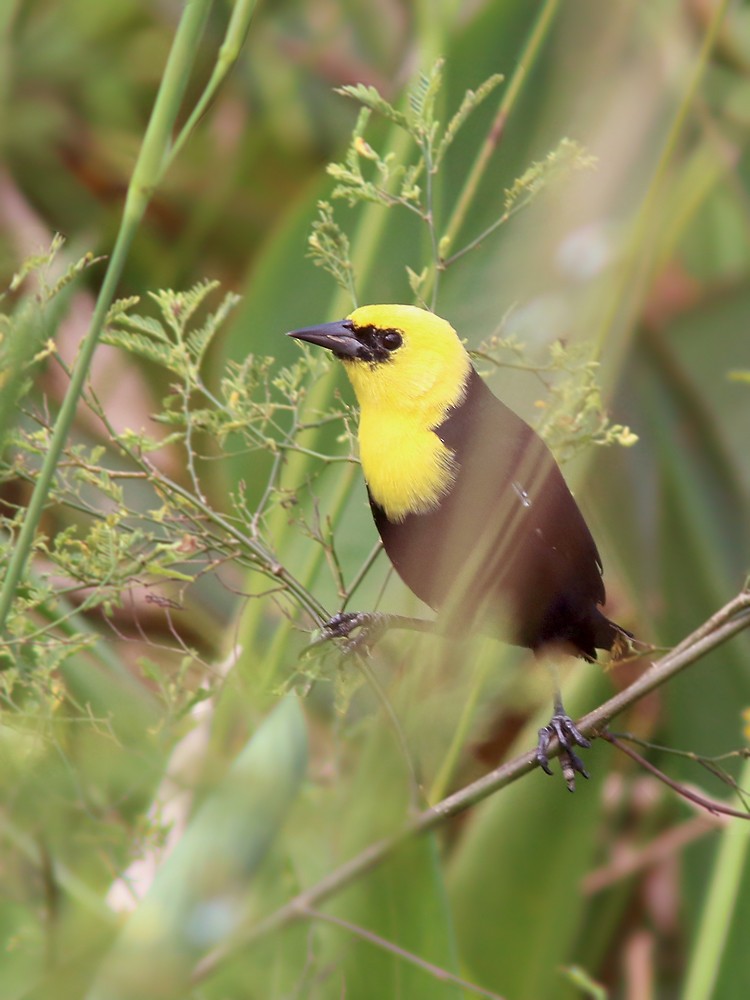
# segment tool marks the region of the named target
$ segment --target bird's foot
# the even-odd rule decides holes
[[[559,706],[548,725],[540,729],[536,755],[537,762],[547,774],[552,774],[547,756],[547,752],[551,739],[556,738],[561,748],[559,756],[562,772],[569,791],[575,792],[575,776],[577,772],[585,778],[589,777],[581,759],[573,749],[574,744],[585,749],[591,746],[590,742],[578,729],[571,718]]]
[[[321,627],[320,643],[335,639],[344,639],[343,652],[347,655],[357,652],[367,652],[389,628],[391,615],[377,612],[339,612]],[[356,635],[352,636],[354,630],[358,630]]]

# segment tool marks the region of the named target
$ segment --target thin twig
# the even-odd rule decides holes
[[[473,994],[493,1000],[504,1000],[500,995],[459,977],[443,968],[424,959],[371,931],[345,920],[310,908],[305,914],[310,918],[324,922],[343,929],[383,950],[390,952],[422,969],[435,978],[441,981],[454,983]]]
[[[671,180],[669,172],[699,91],[699,86],[705,74],[731,0],[719,0],[711,8],[711,16],[688,82],[682,91],[681,98],[667,132],[649,183],[634,219],[631,231],[622,252],[622,263],[612,285],[612,291],[593,339],[600,354],[606,342],[608,354],[612,352],[612,341],[618,333],[620,351],[626,333],[636,325],[637,314],[654,271],[656,241],[653,230],[657,220],[661,221],[658,202],[664,197]]]
[[[381,551],[383,551],[382,541],[378,537],[378,541],[374,545],[350,584],[343,599],[341,610],[345,610],[349,602],[359,586],[371,568]]]
[[[425,798],[416,763],[412,757],[408,742],[395,709],[377,675],[369,665],[367,653],[357,653],[354,657],[357,666],[365,680],[374,693],[382,708],[388,723],[395,736],[398,747],[409,776],[409,791],[411,808],[415,811],[426,804]]]
[[[735,818],[750,820],[750,813],[733,809],[716,800],[706,797],[671,778],[632,748],[615,736],[607,732],[601,732],[600,736],[631,758],[682,797],[707,811],[713,815],[724,815]]]
[[[710,774],[729,787],[745,805],[748,812],[750,812],[750,793],[741,787],[736,779],[719,764],[731,759],[742,759],[747,760],[750,756],[750,747],[744,747],[713,756],[702,755],[694,751],[681,750],[671,746],[662,745],[651,740],[647,740],[628,732],[619,732],[612,735],[645,748],[650,751],[661,752],[680,757],[697,764],[705,769]]]
[[[449,819],[481,801],[535,769],[538,765],[534,748],[509,761],[427,809],[410,818],[399,831],[374,843],[259,922],[242,928],[229,940],[205,955],[194,970],[193,981],[198,982],[213,972],[235,949],[248,946],[277,930],[306,917],[311,910],[387,860],[405,841],[441,826]],[[610,719],[732,637],[750,626],[750,590],[744,590],[676,648],[668,653],[628,687],[582,718],[576,725],[585,736],[596,736]],[[559,755],[560,745],[553,739],[548,750],[549,759]]]
[[[443,238],[448,246],[452,245],[467,215],[470,206],[476,196],[481,181],[496,150],[502,136],[511,111],[520,94],[528,74],[546,39],[553,22],[560,0],[546,0],[538,16],[522,52],[486,138],[455,205]]]
[[[3,630],[29,557],[46,502],[51,489],[57,465],[67,441],[109,308],[135,236],[152,194],[163,177],[163,161],[170,142],[170,136],[199,47],[199,41],[211,6],[207,0],[198,0],[185,6],[177,28],[156,99],[127,191],[120,225],[87,333],[81,344],[68,388],[56,419],[53,433],[28,506],[26,516],[16,539],[0,592],[0,631]]]

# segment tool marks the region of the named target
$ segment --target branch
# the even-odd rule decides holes
[[[259,922],[243,927],[229,940],[203,957],[194,970],[193,981],[198,982],[211,974],[236,948],[245,948],[274,931],[305,918],[323,902],[384,862],[409,838],[427,833],[538,767],[534,748],[509,761],[427,809],[410,818],[397,833],[377,841]],[[750,625],[750,589],[745,589],[672,650],[655,663],[628,687],[582,718],[576,725],[585,736],[596,736],[612,718]],[[560,755],[560,745],[553,739],[548,750],[549,759]]]
[[[633,749],[612,734],[605,732],[600,736],[610,743],[656,777],[660,781],[665,784],[682,797],[710,813],[714,816],[722,815],[746,820],[750,819],[750,813],[734,809],[719,801],[707,797],[675,781]]]
[[[121,221],[87,334],[80,345],[69,385],[55,422],[55,428],[51,438],[29,502],[24,520],[14,544],[0,593],[0,631],[4,627],[15,598],[17,589],[25,569],[52,485],[57,465],[67,441],[105,321],[132,244],[153,192],[163,177],[162,161],[169,146],[171,133],[193,65],[198,56],[201,36],[211,6],[208,0],[196,1],[185,5],[179,22],[136,163],[128,187]]]
[[[452,246],[464,222],[472,203],[475,199],[492,157],[504,132],[507,121],[539,53],[547,38],[559,7],[559,0],[546,0],[534,24],[518,59],[516,67],[483,145],[471,169],[448,222],[443,239],[447,247]]]
[[[338,927],[368,942],[374,946],[391,953],[423,970],[439,981],[452,983],[461,987],[466,991],[491,1000],[504,1000],[500,995],[459,977],[403,948],[373,932],[337,917],[313,910],[308,910],[306,915],[310,918],[325,922]]]

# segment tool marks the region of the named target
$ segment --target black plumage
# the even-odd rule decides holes
[[[344,320],[292,332],[292,336],[332,351],[344,364],[360,404],[360,453],[374,519],[389,558],[407,586],[438,613],[438,629],[455,637],[481,630],[540,653],[558,648],[594,661],[597,648],[621,652],[631,635],[602,614],[605,595],[600,556],[582,515],[549,449],[527,423],[497,399],[472,367],[466,350],[448,322],[420,308],[400,305],[362,306]],[[588,775],[575,749],[590,744],[565,712],[556,686],[552,719],[540,730],[536,759],[548,774],[551,740],[559,740],[562,768],[570,791],[575,788],[575,773]],[[323,627],[328,638],[346,638],[350,649],[363,647],[389,627],[423,627],[425,623],[396,615],[342,611]]]
[[[549,449],[527,423],[496,398],[472,366],[469,372],[464,398],[433,431],[453,453],[457,469],[454,481],[436,509],[393,522],[371,497],[372,512],[385,549],[396,570],[413,592],[441,615],[446,632],[467,631],[477,625],[491,629],[510,642],[537,650],[548,643],[564,643],[586,659],[595,659],[596,648],[611,649],[621,630],[607,619],[598,607],[606,600],[600,558],[589,529]]]

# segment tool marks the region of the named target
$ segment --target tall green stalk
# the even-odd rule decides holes
[[[446,249],[452,246],[479,191],[481,182],[498,147],[507,122],[549,34],[559,6],[559,0],[546,0],[534,22],[484,142],[474,162],[449,218],[443,238]],[[486,676],[486,666],[475,673],[471,688],[449,746],[430,789],[429,801],[434,802],[444,797],[474,718],[474,713]],[[429,290],[429,278],[426,287]]]
[[[194,982],[200,981],[210,974],[240,946],[245,949],[258,940],[308,916],[310,911],[380,865],[408,840],[434,831],[448,820],[518,780],[537,767],[536,750],[531,750],[506,762],[432,806],[409,818],[399,831],[370,843],[367,847],[274,911],[241,928],[232,940],[228,937],[195,967]],[[750,626],[750,595],[744,590],[654,664],[630,685],[584,716],[579,722],[582,734],[592,736],[604,729],[610,720],[742,631]],[[719,893],[725,903],[731,902],[724,879]],[[697,992],[689,995],[689,1000],[702,999],[710,994]],[[741,780],[746,786],[750,780],[748,763]],[[736,859],[732,854],[727,870],[736,869]],[[560,751],[559,745],[554,745],[549,757],[557,756]],[[747,832],[750,828],[744,822],[741,827]]]
[[[152,195],[162,176],[172,130],[198,49],[199,42],[210,6],[210,0],[190,0],[186,5],[176,33],[165,71],[136,165],[128,189],[121,223],[96,304],[89,329],[82,343],[66,394],[56,421],[49,448],[33,491],[0,594],[0,630],[4,628],[17,586],[25,568],[59,460],[68,437],[108,310],[112,301],[136,232]]]
[[[708,898],[703,908],[701,921],[691,954],[683,1000],[704,1000],[715,995],[715,987],[728,934],[736,915],[739,890],[745,880],[750,842],[750,824],[734,818],[723,832],[709,888]],[[739,781],[740,787],[750,787],[750,762],[745,762]]]
[[[256,0],[244,0],[235,7],[214,74],[195,110],[173,146],[171,137],[187,84],[199,49],[199,45],[211,4],[210,0],[188,0],[185,5],[126,196],[122,219],[87,334],[82,343],[39,476],[0,591],[0,632],[4,629],[17,587],[25,568],[59,460],[70,432],[108,310],[112,302],[132,243],[150,200],[175,154],[182,144],[226,73],[231,60],[236,57]]]
[[[505,89],[496,114],[485,140],[474,162],[450,216],[443,238],[447,248],[451,248],[479,191],[480,184],[502,137],[507,122],[549,34],[561,0],[546,0],[533,25],[518,59],[517,65]]]
[[[379,204],[366,204],[362,210],[352,245],[352,265],[362,287],[376,265],[388,214]],[[306,412],[312,414],[324,410],[329,406],[339,375],[339,367],[332,364],[328,372],[313,386],[306,399]],[[255,601],[250,604],[243,618],[239,643],[245,649],[255,649],[265,614],[264,602]],[[304,481],[306,473],[310,466],[310,458],[300,451],[289,455],[284,474],[286,483],[294,485]],[[277,509],[270,514],[268,525],[269,536],[276,539],[279,553],[291,531],[285,511]],[[264,676],[271,685],[277,669],[283,659],[288,626],[280,631],[272,651],[266,658]],[[411,137],[399,129],[393,128],[388,146],[399,162],[410,148]],[[338,318],[348,313],[352,305],[343,289],[337,287],[331,301],[330,316]],[[313,584],[323,558],[323,552],[320,548],[301,575],[301,583],[309,589]],[[357,479],[349,476],[343,490],[337,494],[336,504],[340,514]],[[421,61],[428,66],[433,53],[431,45]],[[333,516],[334,529],[338,515]]]
[[[695,63],[665,139],[649,185],[641,202],[624,249],[623,263],[615,281],[594,339],[597,355],[601,354],[605,344],[609,344],[614,336],[619,352],[624,350],[627,334],[635,324],[636,312],[642,302],[654,273],[656,241],[650,239],[653,233],[654,220],[660,218],[658,207],[665,195],[671,182],[670,171],[703,78],[729,6],[729,0],[719,0],[715,7]],[[612,365],[611,370],[618,370],[619,366]]]

